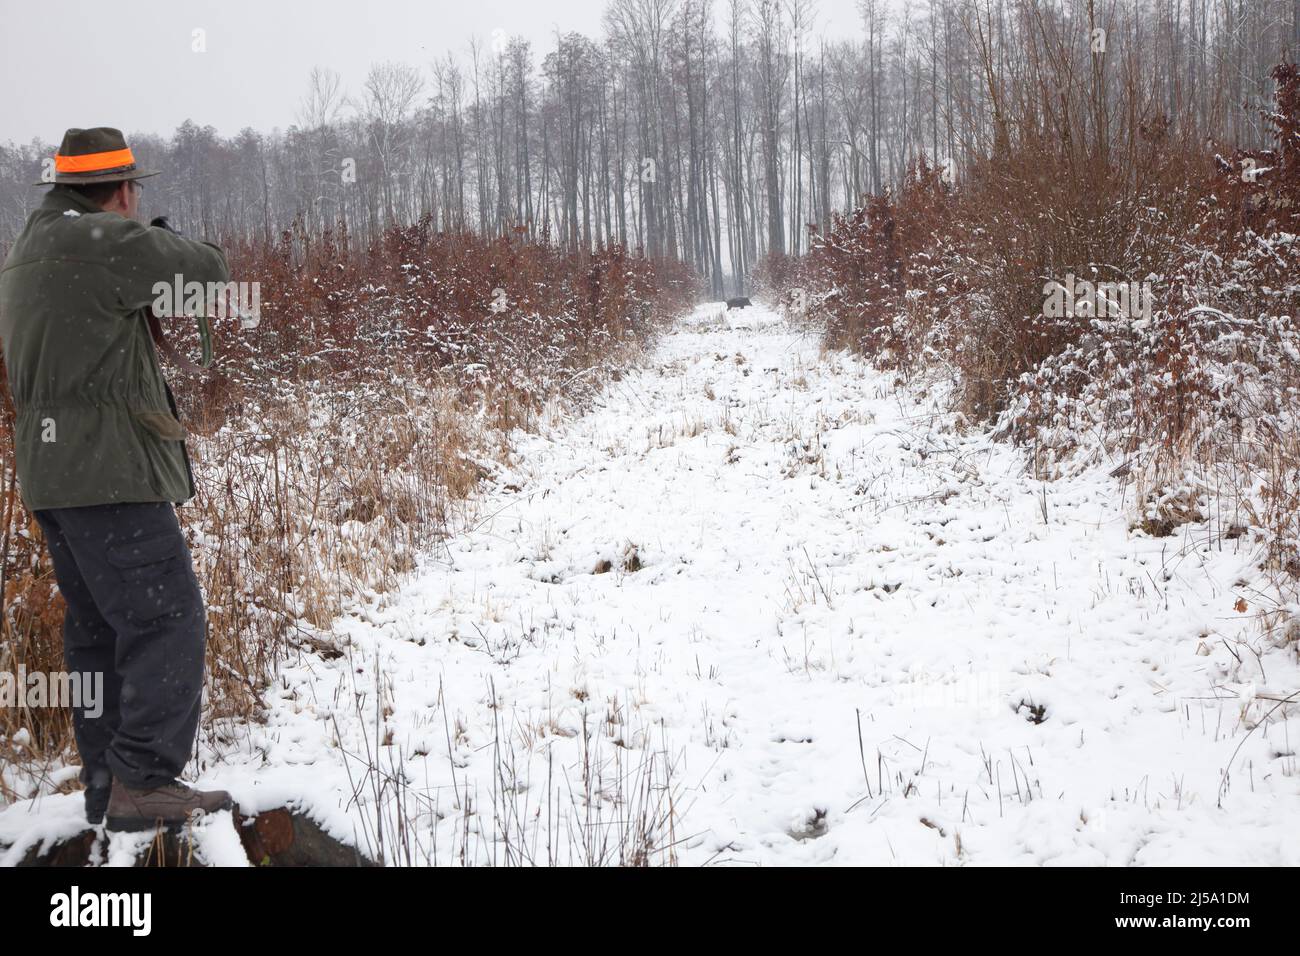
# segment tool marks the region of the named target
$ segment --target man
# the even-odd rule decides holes
[[[0,339],[17,416],[14,436],[21,496],[43,529],[60,591],[67,605],[62,634],[68,671],[104,674],[104,707],[97,720],[74,708],[74,734],[83,765],[87,819],[111,830],[142,830],[182,824],[194,810],[209,812],[234,806],[227,792],[195,790],[176,780],[194,750],[203,682],[206,618],[202,595],[174,507],[195,494],[182,426],[159,366],[150,327],[155,282],[228,282],[228,266],[219,248],[135,221],[143,179],[157,174],[138,169],[120,130],[68,129],[55,158],[53,186],[16,241],[0,273]]]

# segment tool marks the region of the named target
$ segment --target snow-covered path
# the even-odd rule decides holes
[[[1268,648],[1250,620],[1261,582],[1249,555],[1209,541],[1204,527],[1160,540],[1129,532],[1118,483],[1103,472],[1045,485],[1028,479],[1015,450],[954,431],[936,399],[917,399],[874,371],[760,308],[729,314],[709,305],[683,320],[640,369],[612,382],[585,416],[552,415],[536,434],[518,434],[513,465],[501,468],[444,553],[429,556],[409,584],[339,622],[333,639],[344,655],[286,666],[267,725],[240,729],[222,757],[210,756],[202,780],[231,789],[245,808],[271,807],[294,795],[343,836],[377,846],[398,862],[619,862],[647,848],[652,864],[1300,864],[1296,717],[1255,723],[1300,682],[1294,651]],[[60,817],[80,811],[80,797],[46,798]],[[13,808],[0,815],[0,835],[15,828]]]

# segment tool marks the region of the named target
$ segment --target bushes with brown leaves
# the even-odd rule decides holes
[[[260,325],[243,331],[233,317],[214,322],[218,360],[205,376],[167,368],[188,429],[198,495],[180,509],[209,608],[208,687],[203,733],[218,736],[234,731],[221,717],[254,718],[278,662],[305,649],[327,650],[329,624],[349,602],[373,598],[414,566],[414,555],[447,531],[455,502],[467,496],[507,450],[509,429],[528,425],[545,400],[566,399],[577,412],[608,371],[634,359],[668,319],[694,301],[697,286],[687,270],[617,248],[570,256],[544,243],[433,232],[427,221],[389,232],[369,250],[353,251],[342,230],[315,241],[302,229],[289,230],[272,246],[227,242],[233,280],[260,283]],[[10,413],[4,416],[0,466],[0,572],[4,582],[0,669],[62,670],[60,630],[62,608],[37,528],[15,494]],[[62,709],[8,710],[0,719],[0,797],[37,786],[41,763],[71,754],[70,722]],[[190,356],[198,355],[197,333],[174,322],[171,337]]]
[[[1300,220],[1300,75],[1293,64],[1275,68],[1276,106],[1265,115],[1279,144],[1272,150],[1242,151],[1180,141],[1160,118],[1141,124],[1122,153],[1081,147],[1081,138],[1052,140],[1026,125],[964,170],[954,186],[922,159],[896,193],[873,197],[848,216],[837,217],[802,260],[782,263],[784,306],[824,325],[827,345],[855,349],[904,378],[916,375],[951,379],[955,405],[968,419],[995,425],[997,434],[1025,445],[1034,472],[1044,478],[1109,459],[1138,486],[1137,526],[1165,534],[1188,520],[1210,520],[1224,535],[1251,532],[1262,543],[1266,566],[1292,574],[1300,572],[1300,336]],[[1045,296],[1070,275],[1093,282],[1145,282],[1152,295],[1150,316],[1050,315]]]

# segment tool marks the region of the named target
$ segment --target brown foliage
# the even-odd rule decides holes
[[[853,348],[906,376],[920,372],[952,375],[957,406],[969,419],[999,423],[999,433],[1029,447],[1035,470],[1050,477],[1071,457],[1089,462],[1110,454],[1128,458],[1146,508],[1138,526],[1168,528],[1204,515],[1204,489],[1186,479],[1187,469],[1216,470],[1215,488],[1236,487],[1223,528],[1250,526],[1266,541],[1269,564],[1295,570],[1300,529],[1300,477],[1295,396],[1300,389],[1300,284],[1296,283],[1300,202],[1300,74],[1292,64],[1275,67],[1276,107],[1265,114],[1279,146],[1272,150],[1216,152],[1212,145],[1180,141],[1162,115],[1145,118],[1123,150],[1098,149],[1075,138],[1046,136],[1032,124],[1016,125],[992,155],[970,164],[953,190],[922,159],[897,194],[870,197],[848,217],[838,217],[801,262],[784,264],[783,302],[824,323],[828,346]],[[1137,322],[1082,314],[1052,316],[1044,306],[1048,289],[1072,276],[1092,282],[1147,282],[1152,292],[1152,317]]]

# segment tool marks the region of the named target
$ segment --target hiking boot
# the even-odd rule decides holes
[[[106,810],[109,803],[113,779],[109,767],[102,766],[83,767],[78,777],[85,786],[83,799],[87,821],[91,826],[98,826],[103,822]]]
[[[103,822],[106,810],[110,802],[111,786],[106,786],[87,787],[84,793],[84,801],[87,821],[91,826],[96,826]]]
[[[114,778],[107,813],[106,829],[116,831],[148,831],[160,826],[170,829],[179,829],[199,810],[198,816],[224,810],[234,810],[234,802],[228,792],[223,790],[204,791],[196,789],[178,781],[174,781],[150,788],[131,788]]]

